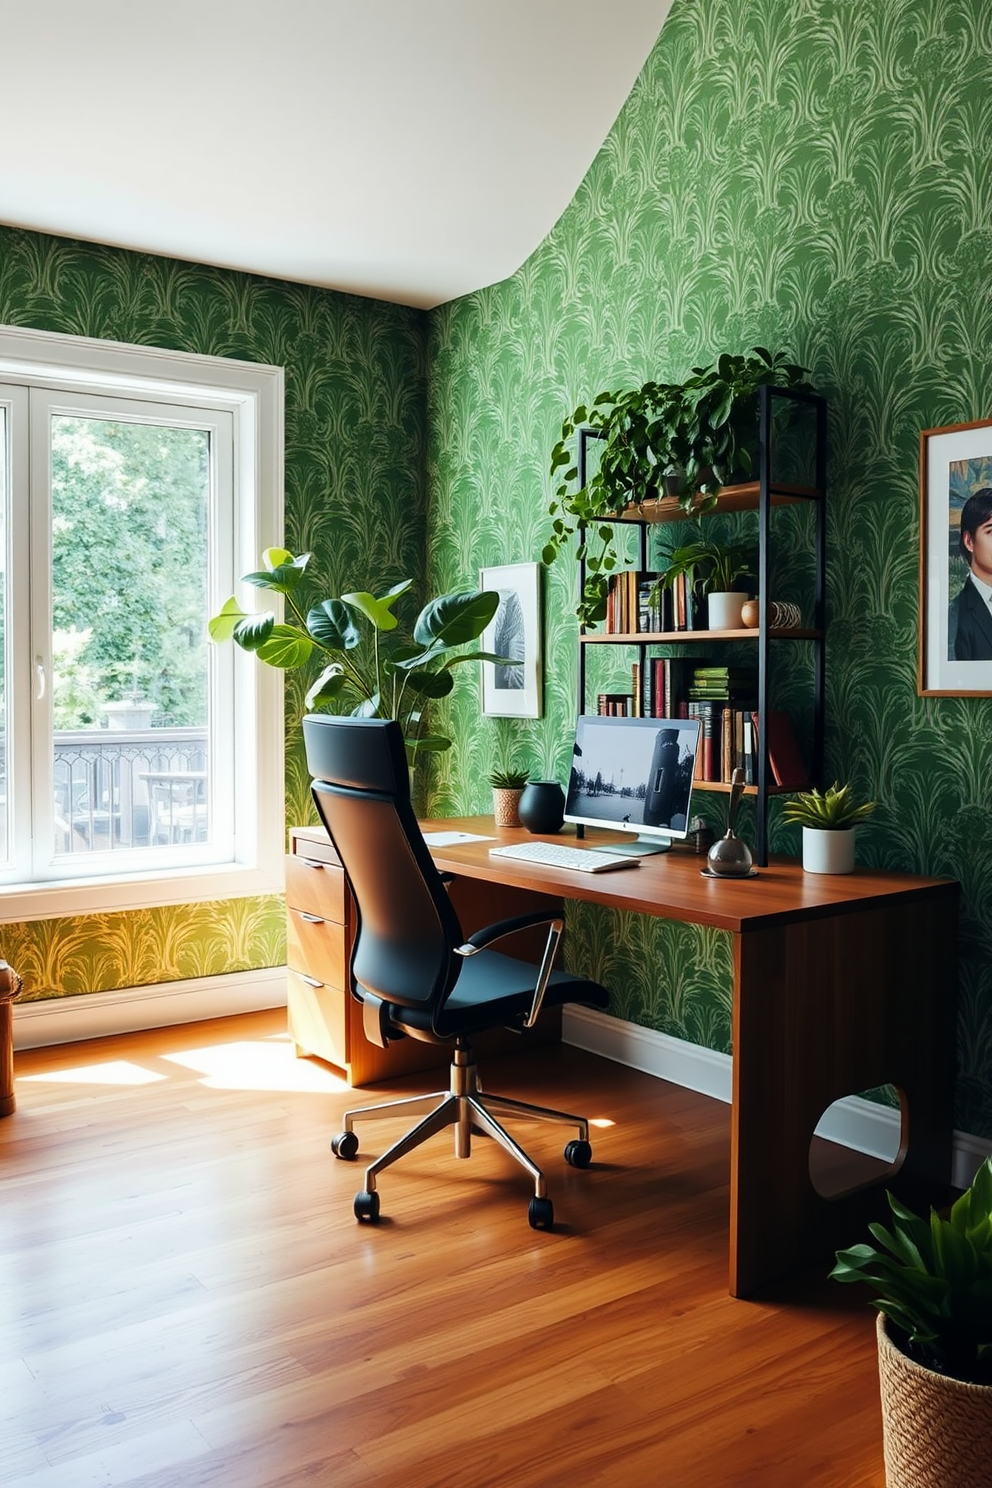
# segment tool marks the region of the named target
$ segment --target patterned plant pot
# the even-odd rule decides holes
[[[493,813],[496,827],[514,828],[520,827],[519,802],[524,788],[501,788],[493,787]]]
[[[987,1488],[992,1482],[992,1386],[967,1383],[931,1371],[905,1355],[890,1338],[886,1317],[879,1313],[877,1331],[886,1488]]]

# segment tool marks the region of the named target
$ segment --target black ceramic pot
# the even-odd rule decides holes
[[[521,823],[529,831],[536,834],[551,834],[559,831],[563,823],[565,796],[561,787],[556,781],[532,781],[525,786],[519,801],[518,812]]]

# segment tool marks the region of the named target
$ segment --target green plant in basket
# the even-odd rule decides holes
[[[866,1282],[874,1291],[873,1303],[909,1342],[918,1362],[973,1383],[992,1384],[992,1158],[984,1160],[970,1186],[951,1207],[945,1220],[932,1208],[928,1220],[918,1216],[888,1195],[893,1218],[890,1229],[877,1222],[868,1227],[877,1245],[863,1243],[839,1252],[830,1277],[841,1282]]]
[[[786,802],[783,811],[783,821],[821,830],[832,830],[849,828],[863,821],[874,811],[876,803],[872,801],[856,803],[850,784],[841,785],[835,782],[822,793],[815,788],[807,792],[800,792]]]
[[[529,780],[529,772],[510,769],[505,770],[494,770],[490,775],[489,780],[492,788],[502,790],[522,790]]]

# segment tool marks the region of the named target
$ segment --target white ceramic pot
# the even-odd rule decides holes
[[[710,593],[707,600],[708,610],[708,627],[712,630],[730,630],[742,628],[742,609],[748,598],[747,592],[727,592],[725,593]]]
[[[803,826],[802,831],[802,860],[804,871],[812,873],[831,874],[851,873],[855,863],[855,830],[851,828],[828,830]]]

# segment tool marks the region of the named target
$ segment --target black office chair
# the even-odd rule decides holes
[[[481,1092],[470,1043],[471,1035],[491,1027],[531,1028],[542,1007],[574,1002],[606,1007],[608,994],[599,984],[551,970],[562,929],[562,919],[545,911],[505,919],[465,938],[440,875],[431,858],[411,806],[408,769],[402,733],[396,721],[313,715],[304,719],[303,729],[314,800],[343,866],[356,903],[356,928],[351,965],[351,992],[362,1002],[365,1034],[380,1047],[403,1036],[453,1046],[449,1090],[348,1111],[332,1147],[337,1158],[354,1159],[360,1146],[353,1127],[356,1119],[432,1107],[418,1124],[368,1167],[354,1206],[358,1220],[375,1224],[380,1215],[377,1179],[382,1170],[444,1128],[453,1125],[455,1156],[468,1158],[473,1130],[492,1137],[526,1169],[535,1183],[528,1216],[533,1229],[551,1229],[555,1220],[543,1173],[499,1123],[497,1114],[563,1122],[579,1129],[563,1155],[572,1166],[586,1168],[592,1158],[586,1119]],[[537,923],[550,926],[540,968],[487,948],[500,938]]]

